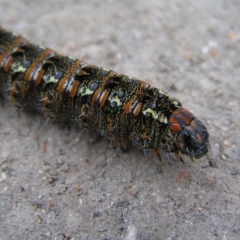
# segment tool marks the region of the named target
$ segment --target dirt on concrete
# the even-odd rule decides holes
[[[104,139],[96,143],[91,144],[92,133],[46,121],[42,116],[26,113],[6,104],[0,108],[0,239],[76,239],[80,240],[95,239],[107,240],[206,239],[219,239],[223,240],[240,239],[240,188],[239,159],[240,76],[240,2],[236,0],[178,0],[172,1],[164,0],[82,1],[72,0],[28,1],[0,0],[0,26],[24,36],[30,41],[50,48],[64,55],[71,55],[98,66],[103,66],[148,82],[154,86],[164,90],[173,84],[169,94],[180,100],[185,108],[190,110],[206,124],[210,134],[211,148],[210,152],[200,160],[192,162],[189,158],[184,158],[184,164],[164,154],[162,163],[152,156],[147,159],[134,147],[126,154],[114,148]]]

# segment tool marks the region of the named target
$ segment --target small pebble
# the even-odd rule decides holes
[[[156,203],[158,204],[164,202],[164,196],[161,194],[157,194],[156,197]]]
[[[102,216],[102,212],[94,212],[93,214],[93,218],[96,218]]]

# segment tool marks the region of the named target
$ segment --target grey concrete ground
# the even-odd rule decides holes
[[[240,186],[239,161],[240,75],[240,0],[180,0],[172,1],[166,0],[80,1],[0,0],[0,22],[3,27],[25,36],[29,41],[49,47],[63,54],[69,54],[93,64],[110,68],[146,81],[161,89],[165,89],[173,83],[170,94],[180,100],[184,107],[195,113],[208,127],[211,137],[211,151],[199,161],[192,162],[185,157],[185,164],[175,161],[168,155],[163,156],[164,162],[160,163],[153,157],[146,158],[134,147],[126,154],[111,147],[105,139],[91,145],[92,133],[74,128],[69,128],[50,122],[46,123],[43,117],[19,111],[9,105],[5,105],[0,108],[0,239],[112,239],[140,240],[171,239],[240,239]]]

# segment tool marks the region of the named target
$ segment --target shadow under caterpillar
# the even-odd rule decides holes
[[[179,159],[181,154],[186,155],[191,158],[201,158],[209,151],[209,134],[204,124],[190,112],[184,108],[179,101],[171,97],[165,92],[153,87],[145,82],[102,67],[97,67],[67,56],[62,56],[50,49],[32,44],[22,37],[0,27],[0,95],[10,100],[15,106],[28,110],[36,110],[41,112],[46,116],[57,120],[72,121],[85,128],[94,129],[109,139],[117,142],[123,150],[127,141],[142,149],[154,149],[159,157],[161,150],[167,152],[174,152]]]

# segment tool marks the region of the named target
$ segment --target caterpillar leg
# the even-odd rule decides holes
[[[154,151],[157,156],[158,157],[160,161],[162,161],[161,156],[161,149],[159,148],[154,148]]]
[[[121,149],[121,151],[125,153],[128,152],[129,148],[126,142],[122,140],[111,137],[106,138],[109,140],[112,145],[112,143],[116,143],[116,144],[119,149]]]
[[[118,147],[124,152],[128,152],[129,149],[127,145],[124,141],[120,140],[116,140],[117,144]]]
[[[183,163],[184,163],[183,159],[181,157],[179,149],[178,151],[175,151],[174,153],[175,157]]]

